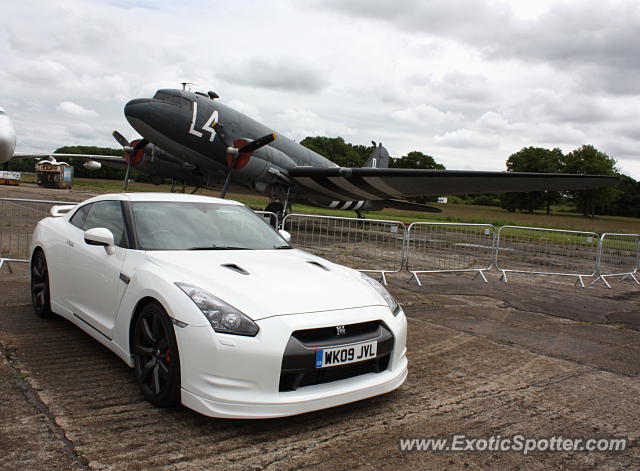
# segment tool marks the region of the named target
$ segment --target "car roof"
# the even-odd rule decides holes
[[[182,202],[205,203],[213,203],[233,205],[243,205],[241,203],[231,200],[217,198],[199,195],[184,194],[178,193],[154,192],[142,192],[138,193],[117,193],[100,195],[86,200],[81,204],[105,200],[143,201],[154,202]]]

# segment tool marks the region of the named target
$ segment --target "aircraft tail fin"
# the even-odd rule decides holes
[[[376,143],[372,141],[374,145],[374,149],[370,155],[363,168],[388,168],[389,160],[390,157],[388,151],[382,146],[382,142],[376,145]]]

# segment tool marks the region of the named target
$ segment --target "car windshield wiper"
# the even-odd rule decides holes
[[[217,246],[213,245],[215,246],[197,246],[189,248],[188,250],[253,250],[251,249],[246,247],[228,246]]]
[[[275,246],[274,249],[293,249],[293,247],[289,245],[285,245],[287,246]]]

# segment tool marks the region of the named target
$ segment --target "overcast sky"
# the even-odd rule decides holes
[[[298,141],[308,135],[342,136],[349,142],[367,145],[372,139],[383,143],[394,157],[415,149],[431,155],[450,169],[504,170],[506,157],[526,146],[559,147],[566,152],[589,143],[616,159],[622,172],[640,180],[640,2],[599,0],[550,1],[430,0],[350,0],[235,1],[231,2],[130,0],[78,1],[23,0],[3,3],[0,28],[0,104],[12,118],[18,135],[18,151],[50,151],[62,145],[118,146],[109,133],[115,128],[132,138],[136,135],[123,116],[123,105],[131,98],[152,96],[157,88],[179,88],[182,81],[199,83],[196,89],[216,91],[226,103]]]

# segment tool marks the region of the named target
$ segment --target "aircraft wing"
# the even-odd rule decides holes
[[[381,168],[321,168],[300,166],[289,170],[288,175],[295,183],[333,199],[342,201],[359,200],[376,200],[433,195],[538,191],[547,190],[568,190],[596,188],[610,186],[620,181],[617,177],[593,175],[476,171]]]
[[[79,154],[71,154],[51,153],[47,154],[43,153],[38,154],[32,153],[15,153],[13,159],[38,158],[45,159],[52,157],[57,160],[62,159],[80,158],[87,161],[92,160],[103,164],[110,167],[125,169],[127,166],[127,162],[123,157],[117,156],[101,155]]]

